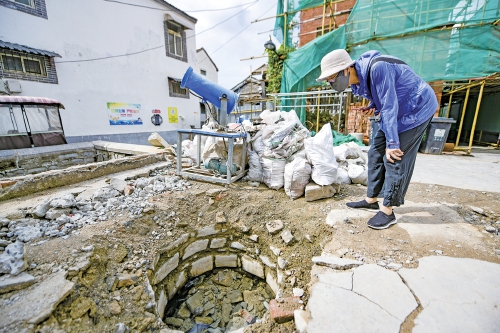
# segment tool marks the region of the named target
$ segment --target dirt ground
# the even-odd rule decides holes
[[[105,221],[81,229],[79,234],[66,239],[56,238],[35,246],[31,244],[25,247],[28,265],[34,264],[26,271],[40,280],[59,268],[66,269],[76,263],[82,255],[79,249],[91,245],[95,247],[88,269],[72,279],[76,284],[75,291],[59,304],[51,316],[33,329],[42,332],[115,332],[117,323],[124,323],[135,331],[143,331],[148,327],[159,328],[159,324],[145,311],[147,300],[142,290],[127,288],[121,292],[109,292],[106,286],[106,277],[118,273],[131,273],[144,280],[151,272],[135,264],[143,260],[152,261],[158,250],[188,231],[214,224],[216,212],[223,211],[228,219],[228,227],[243,235],[259,235],[259,248],[273,246],[282,249],[282,256],[290,263],[286,269],[284,296],[291,296],[293,286],[305,289],[303,301],[307,304],[311,279],[312,257],[327,252],[347,258],[364,260],[367,264],[383,261],[400,263],[405,267],[418,267],[418,258],[437,254],[436,249],[446,256],[471,258],[500,263],[500,257],[494,250],[500,248],[500,237],[484,231],[485,226],[500,227],[500,207],[497,193],[492,193],[416,183],[411,184],[406,199],[411,205],[399,207],[394,212],[405,215],[407,219],[423,219],[418,215],[412,216],[412,207],[431,204],[455,211],[464,235],[474,235],[469,237],[431,237],[412,235],[400,223],[381,232],[367,228],[365,220],[354,220],[330,226],[325,223],[326,216],[334,209],[345,209],[345,202],[365,197],[365,186],[346,185],[332,198],[307,203],[304,197],[291,201],[283,191],[270,190],[264,184],[254,188],[243,182],[227,187],[201,182],[191,181],[192,187],[184,192],[169,192],[149,199],[157,207],[142,217],[132,220],[127,216],[118,214]],[[265,222],[281,219],[286,227],[292,231],[295,240],[286,245],[279,235],[269,235]],[[293,322],[279,325],[265,319],[261,324],[253,325],[249,332],[295,332]],[[78,298],[89,298],[97,304],[97,309],[73,320],[70,314]],[[209,198],[204,192],[215,188],[226,189],[214,199]],[[111,303],[118,298],[123,306],[119,314],[113,314]],[[439,221],[441,210],[430,207],[427,212]],[[12,298],[16,292],[1,295],[0,300]],[[482,214],[473,211],[471,206],[483,209]],[[175,219],[170,218],[172,212],[177,212]]]

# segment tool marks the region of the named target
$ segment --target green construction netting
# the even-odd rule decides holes
[[[378,0],[358,0],[344,26],[316,39],[290,54],[284,65],[281,92],[289,92],[306,91],[307,87],[317,86],[315,79],[319,74],[320,63],[323,56],[336,48],[346,48],[354,60],[367,50],[377,50],[382,53],[399,57],[411,66],[425,81],[448,80],[456,80],[485,76],[498,72],[500,67],[500,27],[492,24],[500,18],[500,0],[400,0],[396,1]]]

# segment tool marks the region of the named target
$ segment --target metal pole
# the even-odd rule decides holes
[[[460,138],[463,125],[464,118],[468,101],[469,96],[470,92],[470,86],[467,90],[462,111],[461,118],[457,135],[457,137],[455,145],[455,149],[457,149],[459,145]],[[471,81],[470,79],[469,82]]]
[[[326,6],[327,0],[324,0],[323,9],[322,26],[322,35],[324,35],[325,25],[325,20],[326,10]]]
[[[483,92],[484,90],[485,82],[483,79],[481,86],[479,94],[478,102],[477,103],[476,110],[472,126],[471,131],[471,133],[469,143],[468,154],[470,154],[473,141],[474,133],[477,121],[477,119],[481,103],[482,99]]]
[[[450,118],[449,117],[450,114],[452,101],[453,93],[451,93],[449,99],[448,109],[446,114],[446,118]],[[451,90],[453,90],[454,85],[454,81],[453,80]]]
[[[320,101],[320,94],[318,93],[317,102],[317,118],[316,129],[316,133],[320,132],[319,131],[319,119],[320,105],[319,107]],[[320,89],[320,88],[318,88],[318,92],[321,90]]]

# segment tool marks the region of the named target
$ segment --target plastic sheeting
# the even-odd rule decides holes
[[[319,75],[321,58],[334,49],[346,48],[354,60],[367,50],[378,50],[382,53],[398,57],[407,63],[427,82],[441,80],[457,80],[475,77],[483,77],[497,72],[500,67],[500,27],[492,24],[500,17],[500,8],[498,0],[400,0],[396,1],[374,0],[358,0],[345,25],[316,39],[290,54],[284,64],[282,79],[281,92],[290,92],[305,91],[308,87],[319,86],[315,80]]]

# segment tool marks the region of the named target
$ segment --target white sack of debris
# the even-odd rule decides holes
[[[306,185],[309,183],[312,171],[311,166],[306,156],[305,150],[301,150],[301,151],[293,155],[291,159],[285,166],[284,181],[285,192],[292,200],[300,197],[304,194]]]
[[[286,161],[285,159],[280,159],[268,157],[263,157],[262,156],[260,160],[263,168],[263,178],[264,182],[269,188],[273,189],[278,190],[284,186],[284,173],[285,169]]]
[[[248,159],[249,169],[247,175],[247,180],[255,182],[259,182],[262,183],[263,181],[263,169],[262,165],[260,161],[259,155],[256,151],[252,150],[250,145],[249,144],[247,153],[248,155]]]
[[[314,137],[305,139],[305,149],[309,160],[312,166],[312,180],[319,185],[332,185],[336,180],[338,165],[335,156],[332,152],[333,140],[330,123],[326,123],[322,128]]]

